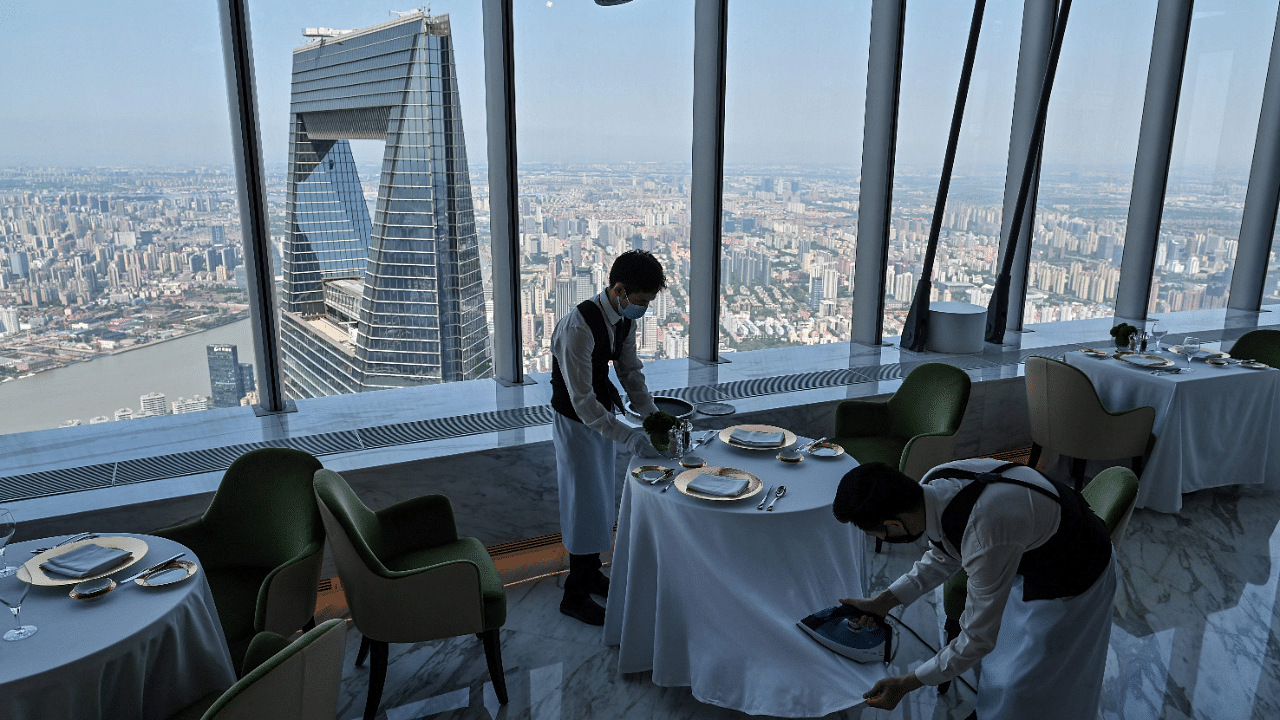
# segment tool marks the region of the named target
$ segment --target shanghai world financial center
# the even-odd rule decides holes
[[[287,393],[302,398],[475,379],[492,373],[479,252],[448,15],[432,17],[416,12],[386,23],[315,40],[294,50],[281,307],[282,349]],[[370,220],[350,145],[352,139],[384,140],[386,144],[374,213]]]

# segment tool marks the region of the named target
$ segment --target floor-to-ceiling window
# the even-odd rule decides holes
[[[525,372],[548,372],[551,368],[551,335],[557,321],[574,306],[604,289],[613,260],[628,249],[648,249],[662,262],[670,288],[651,303],[649,313],[638,322],[637,347],[642,360],[688,357],[689,189],[691,168],[693,28],[692,4],[681,0],[647,0],[622,6],[604,7],[585,2],[519,2],[515,8],[515,69],[519,175],[521,324]]]
[[[907,4],[892,217],[886,278],[883,334],[886,339],[900,335],[921,275],[973,9],[971,3],[919,2]],[[932,300],[986,304],[994,281],[999,242],[1023,3],[1016,0],[996,0],[987,3],[933,271],[930,294]]]
[[[1195,4],[1189,39],[1148,312],[1171,312],[1226,307],[1238,240],[1277,8],[1275,0],[1202,0]]]
[[[3,11],[5,41],[0,44],[0,73],[5,91],[0,123],[0,359],[0,434],[129,420],[240,404],[256,387],[247,321],[237,200],[216,3],[169,3],[146,0],[126,6],[87,4],[66,12],[28,3],[8,4]]]
[[[722,225],[720,338],[724,351],[848,341],[851,304],[870,15],[869,3],[823,2],[785,7],[745,2],[731,3],[728,16],[724,191]]]

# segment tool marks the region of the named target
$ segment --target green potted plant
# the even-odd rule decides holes
[[[1116,347],[1121,350],[1128,349],[1131,337],[1139,331],[1138,327],[1123,322],[1111,328],[1110,333],[1115,340]]]
[[[659,452],[666,453],[669,446],[669,430],[680,422],[679,418],[663,411],[657,411],[647,416],[643,421],[643,428],[648,435],[652,444]]]

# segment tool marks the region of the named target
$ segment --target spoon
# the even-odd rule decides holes
[[[785,485],[780,485],[776,491],[775,496],[766,509],[766,511],[772,511],[774,506],[779,498],[780,498],[786,493],[786,489]]]

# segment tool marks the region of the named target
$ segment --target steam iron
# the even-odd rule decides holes
[[[877,618],[877,624],[872,627],[861,627],[856,624],[857,619],[868,614],[851,606],[842,604],[819,611],[804,618],[797,623],[798,627],[819,643],[836,653],[860,663],[889,662],[893,655],[894,631],[883,618]]]

